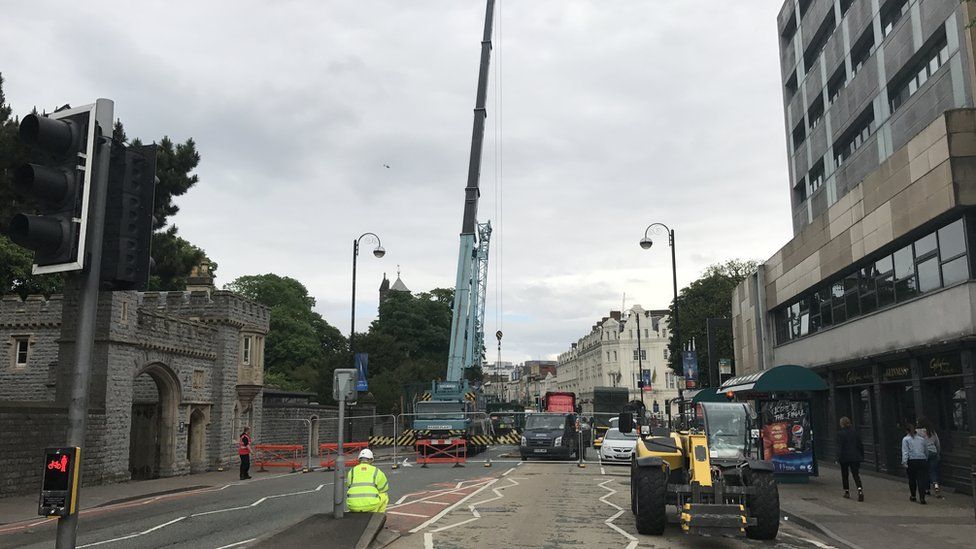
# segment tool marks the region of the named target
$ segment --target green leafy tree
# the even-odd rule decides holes
[[[706,318],[730,318],[732,313],[732,292],[738,284],[757,269],[759,262],[750,260],[730,260],[724,263],[712,265],[699,278],[680,290],[678,297],[680,335],[683,343],[696,342],[700,379],[702,386],[711,386],[708,369],[709,359],[706,341]],[[731,333],[726,330],[718,330],[716,336],[716,348],[720,358],[731,358],[733,354]],[[669,365],[679,376],[682,372],[680,346],[672,328],[669,344]],[[672,319],[675,304],[672,302],[668,312]]]
[[[270,307],[270,326],[265,342],[265,356],[266,384],[294,390],[321,390],[323,398],[331,395],[331,382],[332,370],[348,356],[346,340],[338,330],[329,324],[314,309],[315,299],[309,295],[307,288],[295,279],[272,274],[241,276],[224,288]]]

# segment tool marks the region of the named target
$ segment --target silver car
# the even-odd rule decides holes
[[[630,464],[631,456],[636,446],[637,438],[636,432],[625,434],[621,433],[617,428],[612,428],[607,430],[600,448],[599,456],[601,463],[617,463]]]

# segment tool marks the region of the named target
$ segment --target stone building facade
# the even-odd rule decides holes
[[[571,345],[569,350],[559,355],[556,373],[556,390],[575,392],[580,400],[592,402],[595,387],[629,387],[631,400],[643,400],[638,384],[642,367],[650,379],[650,389],[645,389],[643,396],[647,409],[653,412],[664,412],[666,401],[677,397],[680,385],[683,381],[668,368],[668,319],[666,310],[645,310],[637,305],[626,311],[626,318],[618,311],[613,311],[592,327],[590,332]],[[638,338],[640,342],[640,358],[638,358]]]
[[[99,298],[82,483],[88,484],[178,475],[227,466],[236,460],[236,440],[244,425],[252,425],[257,439],[261,436],[264,342],[269,323],[269,309],[226,291],[198,287],[186,292],[103,292]],[[64,296],[18,298],[6,296],[0,302],[0,433],[0,496],[36,490],[41,472],[36,465],[45,447],[61,445],[65,441],[77,313],[77,293],[68,290]]]

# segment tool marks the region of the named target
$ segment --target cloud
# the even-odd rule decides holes
[[[454,285],[484,11],[482,2],[376,0],[369,2],[291,0],[283,2],[225,1],[182,5],[152,0],[122,10],[106,0],[77,4],[40,0],[6,6],[0,29],[7,97],[17,113],[109,96],[131,137],[195,139],[202,156],[199,185],[181,198],[175,222],[185,237],[204,248],[219,264],[220,283],[244,274],[273,272],[298,278],[310,288],[324,317],[344,331],[348,330],[352,239],[369,230],[380,235],[388,253],[381,261],[365,253],[358,262],[357,326],[366,327],[376,312],[378,282],[401,266],[404,280],[414,292]],[[564,351],[622,299],[651,308],[666,308],[671,296],[671,256],[664,241],[646,251],[636,245],[649,223],[664,222],[676,231],[678,283],[687,285],[709,264],[735,257],[767,258],[791,236],[775,4],[618,0],[546,0],[518,2],[498,1],[482,168],[480,218],[494,224],[486,331],[504,330],[503,359],[547,358]]]

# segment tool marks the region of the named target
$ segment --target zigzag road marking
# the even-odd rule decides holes
[[[600,501],[618,510],[619,511],[603,522],[614,530],[622,535],[630,541],[625,549],[632,549],[638,546],[638,542],[637,538],[615,525],[613,521],[620,517],[624,513],[624,509],[617,505],[607,500],[606,498],[618,492],[617,491],[605,485],[615,480],[608,480],[597,485],[609,492],[600,498]]]

